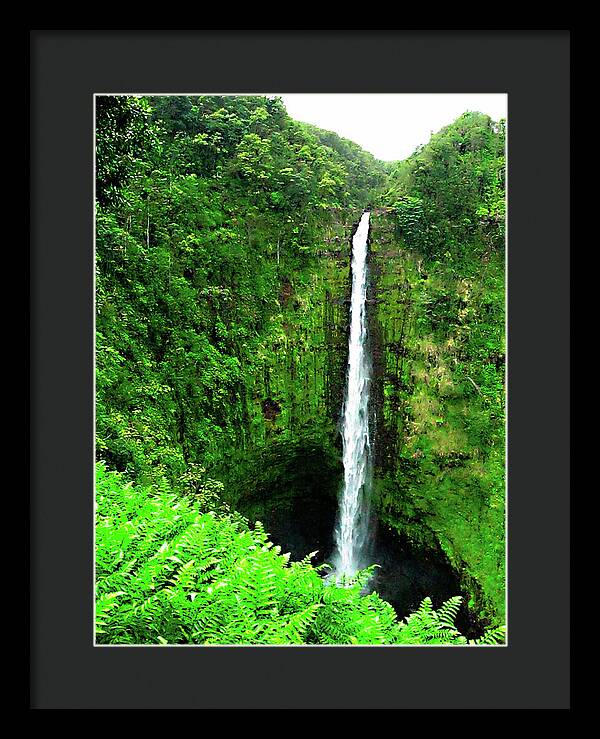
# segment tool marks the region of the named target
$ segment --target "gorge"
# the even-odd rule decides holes
[[[238,537],[256,536],[253,546],[299,562],[315,551],[310,567],[329,566],[351,579],[359,569],[377,563],[365,590],[392,605],[399,620],[407,617],[428,597],[437,609],[455,595],[463,598],[454,618],[461,634],[473,639],[505,624],[504,368],[504,126],[479,113],[465,114],[407,161],[383,164],[343,138],[290,119],[277,99],[248,96],[172,96],[145,99],[107,96],[97,106],[97,342],[97,457],[103,468],[139,490],[161,490],[170,496],[164,519],[189,502],[235,528]],[[157,610],[153,627],[139,619],[110,639],[168,639],[269,643],[271,631],[232,631],[246,620],[246,610],[213,628],[208,620],[182,634]],[[302,630],[284,632],[291,642],[371,643],[370,630],[327,632],[327,594],[313,601],[303,590]],[[207,615],[218,583],[225,594],[235,578],[228,569],[227,547],[216,544],[192,590]],[[111,557],[96,555],[102,595],[129,590],[125,580],[116,588]],[[287,614],[292,597],[281,583],[265,613]],[[255,561],[246,551],[231,572]],[[100,500],[107,500],[105,471],[100,473]],[[363,597],[365,610],[377,601]]]

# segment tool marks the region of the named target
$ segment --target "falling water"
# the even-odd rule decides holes
[[[352,274],[351,317],[346,394],[343,411],[343,452],[344,482],[335,534],[336,549],[334,563],[336,575],[352,577],[361,565],[361,553],[364,547],[368,528],[368,502],[366,494],[369,468],[369,424],[368,413],[370,372],[366,348],[366,337],[367,243],[369,228],[369,212],[364,212],[352,241]]]

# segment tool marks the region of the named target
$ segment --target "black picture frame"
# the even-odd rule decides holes
[[[31,113],[31,619],[30,707],[37,709],[297,709],[420,709],[569,708],[569,355],[570,35],[568,31],[37,31],[30,31]],[[93,142],[93,94],[106,92],[171,93],[209,92],[499,92],[508,94],[508,564],[509,644],[504,648],[360,648],[346,647],[96,648],[92,644],[93,400]]]

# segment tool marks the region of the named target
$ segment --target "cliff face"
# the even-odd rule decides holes
[[[249,408],[251,436],[255,440],[269,441],[297,436],[307,433],[331,433],[337,421],[343,396],[347,351],[347,328],[349,307],[350,271],[350,240],[354,222],[361,212],[347,211],[338,213],[325,227],[317,258],[312,265],[301,271],[285,276],[281,281],[279,298],[280,312],[271,317],[270,328],[263,340],[261,350],[262,372],[257,374],[250,390],[252,401]]]
[[[393,213],[376,209],[371,218],[368,308],[373,374],[371,414],[375,443],[373,506],[380,521],[416,549],[445,554],[471,598],[469,605],[473,615],[490,622],[502,621],[504,608],[504,551],[503,418],[476,389],[474,380],[464,382],[465,358],[459,352],[461,330],[469,330],[469,320],[475,320],[485,298],[485,279],[502,279],[501,264],[490,261],[479,280],[456,273],[444,289],[460,297],[458,312],[451,323],[436,322],[430,306],[439,304],[442,278],[420,256],[407,251],[397,233]],[[228,466],[234,504],[249,517],[265,521],[274,538],[297,539],[297,554],[304,555],[313,542],[322,553],[333,526],[342,470],[338,422],[343,399],[346,365],[350,278],[350,238],[360,212],[339,213],[324,233],[320,256],[310,268],[286,278],[281,285],[279,314],[272,317],[270,330],[263,340],[262,368],[247,391],[248,425],[245,447]]]
[[[465,335],[470,338],[488,320],[496,338],[504,332],[501,313],[504,273],[501,258],[490,255],[482,260],[478,274],[466,274],[463,265],[443,271],[405,248],[390,214],[380,214],[372,217],[371,260],[374,299],[371,316],[375,374],[373,407],[377,427],[374,498],[380,518],[419,546],[440,546],[458,573],[465,588],[471,595],[470,606],[475,613],[491,622],[504,619],[504,451],[503,394],[475,382],[476,372],[497,382],[503,359],[489,349],[493,338],[486,337],[481,355],[466,348]]]
[[[261,369],[254,373],[245,389],[246,417],[243,446],[232,453],[232,457],[223,461],[222,476],[231,495],[231,502],[249,518],[263,520],[275,539],[285,529],[287,539],[299,537],[298,526],[321,532],[316,538],[323,557],[327,538],[331,536],[342,469],[338,424],[345,386],[349,305],[351,235],[361,210],[340,209],[327,215],[316,257],[308,267],[284,276],[279,287],[279,311],[271,316],[269,329],[262,338],[257,360]],[[294,553],[303,556],[307,553],[302,536]]]

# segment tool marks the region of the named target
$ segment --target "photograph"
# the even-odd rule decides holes
[[[94,510],[94,646],[428,647],[503,648],[510,643],[506,457],[508,216],[509,95],[502,93],[169,93],[95,92],[89,144],[93,151],[94,285]]]

